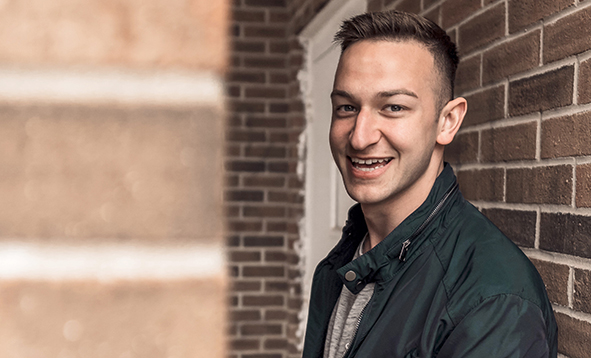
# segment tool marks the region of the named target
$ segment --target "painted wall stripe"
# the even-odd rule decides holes
[[[79,280],[96,279],[102,281],[150,279],[160,280],[194,278],[208,278],[225,274],[224,253],[222,245],[157,246],[122,244],[104,244],[77,246],[11,242],[2,242],[0,246],[0,280],[17,279],[48,280]]]
[[[223,98],[223,87],[221,78],[215,74],[177,71],[128,71],[120,69],[92,69],[88,70],[80,69],[38,69],[0,68],[0,100],[9,101],[30,101],[80,103],[108,103],[168,105],[172,104],[221,105]]]

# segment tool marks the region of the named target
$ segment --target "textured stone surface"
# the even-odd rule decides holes
[[[466,22],[459,27],[459,32],[458,51],[463,55],[492,41],[501,38],[505,33],[505,3],[500,3]]]
[[[136,66],[145,67],[179,67],[199,69],[213,69],[221,72],[226,63],[227,52],[226,21],[229,2],[196,0],[192,1],[172,0],[159,0],[147,2],[139,0],[66,0],[55,2],[34,0],[25,2],[16,1],[3,2],[0,14],[0,61],[5,63],[32,64],[39,63],[61,65],[84,64]]]
[[[462,127],[466,127],[496,120],[504,117],[505,86],[501,85],[496,87],[490,88],[465,97],[468,103],[468,110],[463,122]]]
[[[585,164],[583,165],[578,165],[576,168],[576,207],[591,207],[591,164]]]
[[[535,239],[536,216],[536,212],[530,211],[509,210],[501,209],[483,209],[482,213],[486,216],[510,239],[516,244],[520,246],[533,248]]]
[[[582,311],[587,313],[591,313],[591,272],[587,270],[575,269],[574,273],[573,290],[573,308],[578,311]]]
[[[546,250],[582,257],[591,258],[591,243],[589,239],[589,233],[591,229],[591,217],[570,214],[552,213],[542,213],[540,227],[540,248]]]
[[[561,68],[530,77],[510,82],[509,87],[509,115],[514,116],[561,107],[572,104],[573,91],[574,71],[573,66],[566,66]]]
[[[515,74],[535,67],[539,65],[540,57],[540,41],[541,31],[535,30],[517,38],[494,47],[483,54],[483,84],[489,84]]]
[[[516,32],[534,23],[543,18],[559,11],[573,5],[573,0],[509,0],[509,29],[510,33]]]
[[[187,238],[210,240],[221,232],[221,206],[219,195],[221,191],[221,128],[219,113],[210,108],[167,109],[161,108],[120,108],[69,106],[19,106],[3,105],[0,111],[0,134],[4,139],[0,145],[0,165],[4,168],[0,176],[0,194],[3,199],[0,208],[0,230],[2,237],[45,238],[116,238],[121,239],[142,238],[156,240]]]
[[[503,201],[504,173],[504,169],[484,169],[482,170],[459,171],[457,174],[458,180],[462,194],[469,200],[494,201]]]
[[[566,315],[561,313],[555,313],[558,329],[558,351],[563,354],[571,358],[587,358],[589,355],[589,342],[591,342],[591,324]]]
[[[495,162],[534,159],[535,159],[536,147],[537,121],[523,124],[511,126],[495,128],[488,130],[483,130],[481,136],[481,162]]]
[[[584,112],[584,113],[549,119],[542,122],[541,151],[542,158],[550,158],[587,155],[591,154],[591,112]]]
[[[591,60],[587,60],[580,63],[579,70],[578,93],[578,101],[580,104],[589,103],[591,102]]]
[[[445,161],[454,164],[463,164],[476,162],[478,157],[478,139],[479,137],[478,132],[470,132],[472,133],[458,134],[456,135],[452,143],[445,148]]]
[[[225,300],[219,299],[225,295],[225,281],[217,279],[158,282],[154,281],[104,283],[93,281],[69,282],[32,282],[26,281],[0,282],[3,297],[0,308],[3,319],[0,323],[0,356],[5,357],[93,357],[100,358],[123,357],[164,357],[223,357],[225,352],[224,324],[226,315]]]
[[[579,11],[573,14],[563,18],[549,25],[545,26],[544,31],[543,57],[545,63],[554,61],[589,50],[591,47],[591,26],[588,25],[591,21],[591,9],[587,8]]]
[[[442,7],[442,24],[444,29],[456,24],[464,19],[470,15],[477,10],[481,8],[481,2],[478,0],[449,0],[443,2]]]
[[[506,200],[510,203],[534,203],[557,204],[570,205],[572,198],[572,166],[568,165],[558,165],[556,166],[527,168],[511,169],[507,169],[507,181]]]
[[[569,266],[558,264],[546,261],[536,260],[531,260],[535,265],[543,280],[547,291],[550,302],[563,306],[568,306],[568,296],[567,292],[568,288]]]
[[[456,95],[460,95],[464,92],[474,89],[480,86],[480,73],[481,61],[480,56],[475,56],[465,60],[461,60],[458,67],[456,75],[455,84],[455,91]]]

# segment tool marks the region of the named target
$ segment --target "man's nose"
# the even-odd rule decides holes
[[[376,118],[376,114],[372,114],[370,110],[362,108],[355,119],[355,124],[350,134],[350,144],[354,150],[361,151],[378,142],[381,136],[378,126],[378,118]]]

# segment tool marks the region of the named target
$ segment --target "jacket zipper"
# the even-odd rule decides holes
[[[371,301],[371,297],[370,299],[363,308],[360,314],[356,324],[353,336],[351,340],[348,344],[348,348],[346,344],[346,346],[347,350],[343,356],[343,358],[348,357],[349,354],[351,350],[360,326],[361,321],[363,317],[367,307]]]
[[[410,238],[403,242],[401,250],[399,254],[399,261],[404,262],[406,258],[406,256],[408,249],[412,242],[426,227],[435,216],[441,209],[443,205],[453,193],[457,190],[458,186],[457,180],[453,186],[449,189],[426,219],[416,231],[412,234]]]

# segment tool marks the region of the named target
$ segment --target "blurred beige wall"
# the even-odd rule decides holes
[[[33,1],[0,0],[0,318],[0,357],[79,358],[221,357],[225,355],[224,337],[226,284],[222,234],[223,226],[221,209],[223,106],[222,80],[227,60],[228,2],[205,0],[83,0]]]

